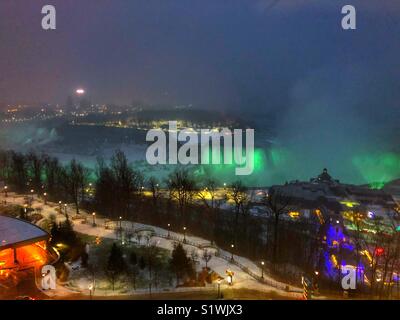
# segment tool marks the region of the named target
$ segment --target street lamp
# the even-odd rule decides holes
[[[226,273],[228,277],[227,278],[228,283],[230,286],[233,285],[233,280],[234,272],[232,270],[228,269],[227,271],[226,269]]]
[[[187,229],[185,226],[183,227],[184,235],[183,243],[186,243],[186,229]]]
[[[233,251],[235,246],[233,245],[235,244],[231,244],[231,260],[233,261],[234,260]]]
[[[263,261],[261,261],[261,269],[262,273],[261,274],[261,278],[264,279],[264,268],[265,262]]]
[[[62,201],[57,202],[59,203],[59,211],[61,215],[62,213]]]
[[[92,296],[93,284],[90,284],[88,287],[90,296],[90,300],[92,300]]]
[[[169,222],[167,226],[168,226],[168,232],[167,237],[170,238],[170,229],[171,225]]]
[[[122,231],[122,216],[119,217],[120,223],[120,228]]]
[[[93,219],[93,223],[92,224],[94,228],[96,225],[96,223],[95,218],[96,214],[94,211],[92,214]]]
[[[43,193],[44,201],[45,206],[47,203],[47,193],[45,192]]]
[[[4,186],[4,190],[5,198],[4,203],[7,204],[7,192],[8,186]]]
[[[65,202],[64,206],[65,212],[65,216],[67,216],[67,206],[68,206]]]

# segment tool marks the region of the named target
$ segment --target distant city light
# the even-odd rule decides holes
[[[85,90],[80,88],[76,90],[76,94],[81,95],[83,95],[85,92]]]

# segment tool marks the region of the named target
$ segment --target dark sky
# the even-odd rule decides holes
[[[268,181],[282,181],[295,178],[308,178],[324,167],[331,168],[335,177],[355,182],[387,181],[400,176],[400,106],[400,0],[44,0],[0,0],[0,103],[64,103],[77,87],[84,87],[93,102],[127,104],[135,100],[155,104],[192,104],[199,107],[229,111],[238,110],[258,121],[262,127],[273,126],[277,145],[270,150],[272,159],[280,158]],[[46,4],[54,4],[57,10],[57,31],[41,30],[41,7]],[[344,31],[341,27],[341,7],[352,3],[357,9],[357,31]]]
[[[135,100],[153,103],[193,104],[201,107],[270,109],[283,107],[291,103],[291,97],[298,84],[316,74],[323,75],[323,85],[330,86],[330,82],[346,82],[342,94],[364,91],[363,82],[368,78],[379,89],[388,86],[383,102],[390,104],[393,92],[398,102],[400,40],[400,2],[396,0],[334,0],[156,0],[1,0],[0,5],[0,102],[13,103],[26,103],[39,102],[64,103],[67,96],[78,86],[84,86],[95,103],[130,103]],[[340,28],[341,6],[350,2],[358,8],[358,30],[345,32]],[[54,4],[57,10],[57,31],[43,31],[41,27],[41,7],[46,4]],[[321,85],[319,80],[314,85]]]

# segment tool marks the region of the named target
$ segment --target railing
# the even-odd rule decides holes
[[[296,292],[298,291],[291,290],[289,285],[284,284],[273,280],[268,278],[265,278],[257,274],[252,271],[247,267],[236,260],[230,256],[227,256],[217,251],[216,256],[225,260],[235,265],[239,268],[244,272],[252,277],[259,282],[270,286],[275,288],[289,292]]]
[[[259,282],[265,284],[274,288],[288,292],[295,293],[299,291],[294,290],[288,285],[275,281],[269,278],[265,278],[257,274],[252,271],[247,267],[231,257],[232,256],[227,256],[221,253],[219,248],[214,245],[210,243],[206,243],[200,244],[193,241],[187,239],[183,236],[177,236],[170,233],[166,234],[157,233],[153,229],[144,227],[132,230],[117,225],[117,222],[113,221],[107,221],[104,225],[105,229],[112,230],[123,232],[130,231],[134,233],[143,232],[145,231],[150,233],[150,237],[156,237],[174,241],[187,245],[193,246],[199,249],[203,250],[206,248],[211,248],[216,249],[215,256],[223,259],[239,268],[244,272]]]
[[[290,285],[286,285],[267,278],[267,279],[258,275],[253,272],[247,267],[242,264],[236,260],[229,257],[225,255],[221,254],[220,249],[213,245],[201,245],[188,240],[184,241],[181,236],[179,238],[175,236],[160,234],[155,234],[156,237],[172,240],[188,245],[190,245],[202,249],[206,246],[207,247],[212,247],[216,249],[215,256],[223,259],[230,263],[234,264],[238,267],[244,272],[253,278],[261,283],[268,285],[275,288],[289,292],[296,292],[298,291],[290,290]]]

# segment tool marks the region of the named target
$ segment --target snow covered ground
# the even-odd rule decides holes
[[[208,264],[209,268],[219,274],[221,277],[226,278],[226,270],[228,269],[234,272],[233,287],[237,289],[242,288],[255,290],[263,292],[275,292],[280,295],[292,298],[300,298],[302,293],[302,289],[289,286],[290,292],[285,290],[286,284],[277,282],[264,271],[264,279],[269,283],[273,283],[273,286],[260,282],[244,271],[236,265],[218,256],[213,256]],[[117,233],[112,229],[108,229],[104,228],[106,219],[96,215],[96,226],[92,225],[93,217],[87,213],[82,211],[79,219],[76,219],[74,209],[71,205],[66,208],[69,216],[73,218],[73,222],[74,230],[80,233],[97,237],[118,240]],[[159,227],[126,221],[122,221],[122,226],[124,229],[145,230],[153,230],[154,232],[151,242],[157,246],[168,250],[172,250],[176,239],[183,239],[183,234],[170,232],[171,239],[167,239],[168,231]],[[35,209],[41,208],[40,212],[44,217],[37,225],[45,224],[52,215],[56,217],[56,221],[60,222],[65,220],[65,215],[57,213],[58,204],[50,203],[46,205],[40,200],[35,197],[32,206]],[[199,257],[200,265],[204,264],[201,258],[204,249],[212,251],[210,241],[190,235],[186,235],[187,244],[183,244],[188,253],[195,251]],[[256,274],[261,274],[261,269],[257,264],[244,257],[234,255],[234,260],[238,262],[248,270]],[[10,193],[7,199],[8,203],[23,205],[25,196],[17,195]],[[61,297],[74,292],[64,287],[59,286],[59,290],[48,295]],[[220,255],[230,257],[230,253],[224,251],[216,247],[213,251],[219,251]],[[90,295],[86,282],[81,289],[81,293]],[[98,296],[106,293],[97,291]],[[221,286],[227,286],[226,279]],[[186,287],[185,290],[191,290]],[[197,290],[200,288],[192,288]],[[179,290],[174,288],[174,291]]]

